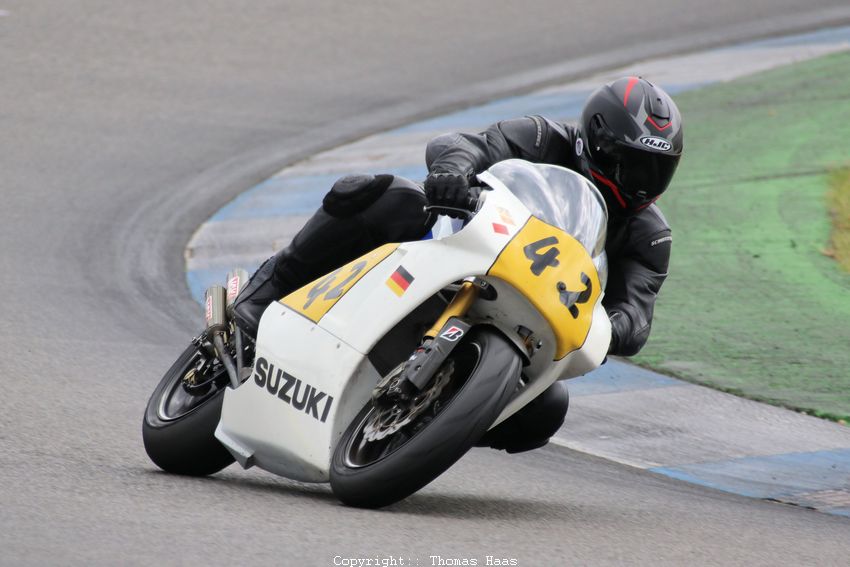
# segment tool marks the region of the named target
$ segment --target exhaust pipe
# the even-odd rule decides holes
[[[229,314],[237,297],[240,294],[247,284],[249,280],[249,275],[244,269],[238,268],[227,273],[227,283],[226,306]]]
[[[224,338],[228,329],[226,310],[226,290],[221,286],[213,286],[207,289],[205,296],[205,315],[207,334],[212,337],[216,354],[224,365],[230,379],[231,384],[234,389],[240,385],[237,369],[231,357],[226,349]]]
[[[233,308],[237,298],[248,284],[250,277],[247,271],[241,268],[237,268],[227,273],[227,279],[226,312],[229,317],[233,319]],[[243,340],[242,333],[238,326],[235,326],[235,333],[234,340],[236,352],[236,365],[237,375],[241,377],[243,372]]]
[[[214,334],[225,333],[227,330],[225,295],[225,289],[221,286],[213,286],[207,289],[205,296],[205,315],[206,327],[208,334]]]

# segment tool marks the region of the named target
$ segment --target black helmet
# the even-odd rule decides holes
[[[602,191],[612,213],[631,214],[653,203],[667,188],[677,167],[683,148],[682,120],[678,108],[666,92],[640,77],[627,77],[619,79],[596,90],[588,99],[582,112],[581,125],[590,161],[591,173],[596,183],[610,189]]]

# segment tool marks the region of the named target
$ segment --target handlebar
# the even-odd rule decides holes
[[[471,191],[467,197],[467,201],[465,207],[453,207],[434,205],[428,205],[423,208],[428,213],[434,212],[438,214],[447,214],[468,220],[477,212],[480,204],[480,196],[483,191],[490,190],[490,187],[484,186],[476,186],[478,192]]]

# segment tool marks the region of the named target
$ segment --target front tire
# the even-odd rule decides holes
[[[330,481],[334,494],[346,505],[368,508],[379,508],[403,499],[437,478],[471,448],[493,423],[514,393],[521,371],[521,359],[512,346],[500,333],[489,327],[479,327],[472,330],[452,352],[437,375],[449,364],[453,365],[453,373],[448,384],[426,412],[397,431],[377,440],[368,440],[366,431],[374,412],[379,411],[370,401],[352,422],[336,447],[331,464]]]
[[[184,386],[184,378],[197,364],[202,355],[195,345],[190,345],[165,374],[148,402],[143,422],[143,439],[146,452],[153,462],[164,471],[177,474],[196,476],[206,476],[217,472],[234,462],[234,458],[214,436],[220,417],[225,387],[222,373],[226,371],[220,366],[211,365],[208,376],[204,376],[209,386],[190,393]]]

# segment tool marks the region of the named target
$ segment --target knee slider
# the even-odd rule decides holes
[[[382,196],[394,179],[394,175],[351,175],[340,178],[326,195],[323,200],[323,209],[329,214],[338,218],[348,218],[366,209]]]

